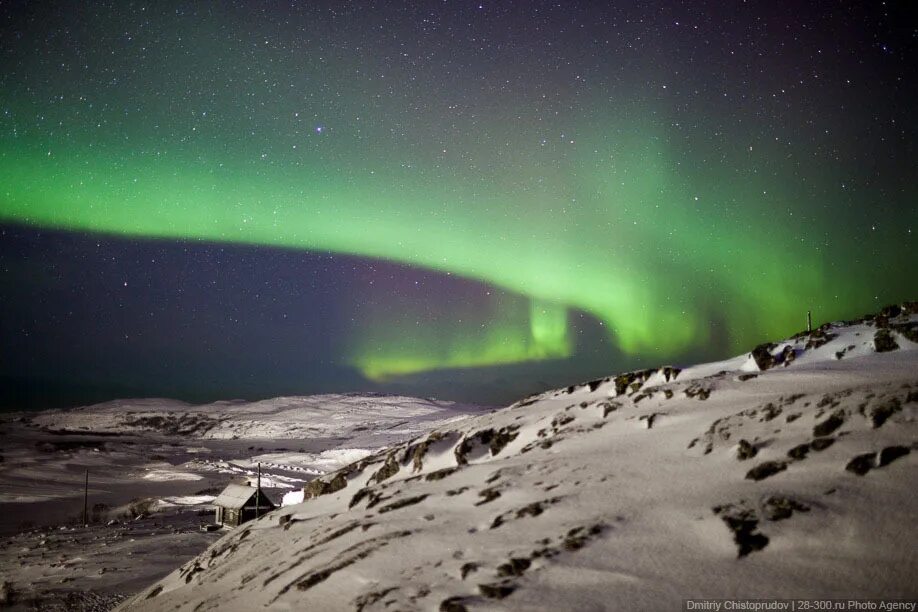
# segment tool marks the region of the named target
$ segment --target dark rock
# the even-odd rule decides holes
[[[646,423],[646,429],[652,429],[658,417],[663,415],[660,413],[650,413],[652,414],[640,416],[638,420],[644,420]]]
[[[540,502],[534,502],[530,504],[519,509],[516,514],[517,518],[521,518],[526,516],[530,516],[534,517],[539,515],[543,513],[543,508]]]
[[[493,599],[503,599],[513,593],[516,587],[511,584],[505,583],[499,583],[497,584],[479,584],[478,587],[480,593],[484,596]]]
[[[513,407],[518,408],[532,405],[541,399],[542,395],[541,393],[536,393],[528,396],[524,398],[512,406]]]
[[[496,432],[492,429],[484,429],[465,437],[455,448],[454,453],[458,464],[463,465],[467,464],[467,455],[476,445],[487,445],[492,456],[497,455],[503,448],[517,437],[519,425],[511,425],[500,429]]]
[[[813,435],[816,437],[820,437],[829,435],[835,431],[845,423],[845,414],[844,410],[837,410],[825,420],[813,427]]]
[[[787,467],[787,463],[780,461],[766,461],[756,466],[747,472],[745,478],[752,480],[759,481],[785,470]]]
[[[894,318],[900,315],[903,311],[902,307],[893,303],[892,305],[888,305],[882,308],[879,315],[888,318]]]
[[[354,600],[355,612],[363,612],[364,609],[378,602],[390,593],[397,590],[397,587],[390,587],[383,590],[366,593],[358,597]]]
[[[910,453],[910,448],[903,446],[890,446],[881,450],[879,454],[878,467],[884,467],[896,460]]]
[[[425,481],[435,481],[440,480],[449,476],[457,471],[457,468],[444,468],[427,474],[425,477]]]
[[[903,324],[896,324],[890,325],[894,330],[912,342],[918,343],[918,322],[913,321]]]
[[[573,551],[583,548],[590,539],[600,534],[605,528],[604,524],[598,523],[587,529],[584,527],[575,527],[568,531],[563,541],[564,550]]]
[[[802,414],[800,413],[792,413],[787,415],[785,419],[786,423],[790,423],[796,420],[802,416]]]
[[[815,451],[819,452],[824,450],[828,448],[833,445],[836,439],[829,437],[821,437],[813,440],[810,444],[810,448]]]
[[[150,599],[157,596],[163,589],[162,585],[158,585],[152,589],[148,594],[145,599]]]
[[[586,383],[589,387],[590,392],[594,392],[602,384],[608,380],[606,377],[601,379],[597,379]]]
[[[834,339],[836,335],[827,332],[820,328],[809,334],[809,337],[805,345],[805,349],[817,349]]]
[[[428,451],[431,444],[446,438],[447,434],[439,432],[432,432],[425,440],[418,444],[413,446],[409,446],[406,450],[404,460],[406,461],[410,459],[413,467],[413,471],[420,472],[423,468],[423,459]]]
[[[762,410],[763,415],[761,421],[766,422],[771,421],[782,413],[782,408],[778,407],[771,403],[767,403]]]
[[[887,352],[899,349],[899,347],[889,330],[884,328],[885,329],[878,329],[874,336],[874,343],[876,352]]]
[[[668,383],[671,380],[675,380],[681,372],[681,369],[676,367],[670,366],[665,366],[662,370],[665,379]]]
[[[846,470],[858,475],[863,476],[876,466],[876,453],[867,453],[865,454],[858,455],[849,461],[845,468]]]
[[[321,479],[316,479],[307,483],[304,488],[304,500],[313,498],[339,491],[347,486],[347,479],[343,473],[338,473],[332,479],[328,481]]]
[[[426,494],[401,499],[381,507],[380,506],[379,513],[384,513],[419,503],[429,496]]]
[[[710,396],[711,390],[698,384],[692,384],[684,390],[685,395],[690,398],[696,397],[700,400],[706,400]]]
[[[463,604],[464,598],[456,596],[457,597],[451,597],[442,601],[439,607],[439,612],[468,612],[467,607]]]
[[[750,510],[741,508],[731,505],[714,507],[713,511],[723,520],[733,533],[734,540],[738,549],[738,557],[742,558],[753,552],[764,549],[769,542],[769,538],[763,534],[757,531],[758,521],[754,512]]]
[[[500,497],[501,495],[499,491],[495,488],[487,488],[480,491],[478,496],[483,499],[478,502],[474,505],[478,506],[486,504]]]
[[[738,380],[744,382],[755,378],[759,375],[755,373],[746,373],[738,376]]]
[[[894,397],[881,404],[875,406],[871,409],[870,414],[871,420],[874,428],[878,428],[884,424],[892,415],[902,410],[902,405],[899,399]]]
[[[767,370],[775,365],[775,359],[771,353],[771,352],[777,345],[774,343],[764,343],[757,346],[753,349],[751,354],[760,370],[764,371]]]
[[[500,429],[491,439],[488,444],[492,456],[496,456],[504,447],[515,439],[518,435],[519,425],[510,425]]]
[[[466,457],[475,445],[480,444],[489,444],[494,435],[493,429],[484,429],[466,437],[455,447],[454,454],[459,465],[466,465],[467,461]]]
[[[467,562],[461,566],[460,571],[461,578],[464,580],[470,573],[477,571],[479,567],[477,563],[473,562]]]
[[[386,496],[379,492],[369,491],[369,497],[366,508],[369,509],[373,508],[382,502],[388,499],[391,499],[392,496]]]
[[[351,499],[348,506],[349,509],[354,507],[356,505],[371,493],[370,489],[364,487],[356,492]],[[287,515],[288,522],[290,518],[289,515]]]
[[[801,460],[805,459],[810,449],[810,444],[805,443],[794,447],[789,450],[787,454],[790,457],[796,460]]]
[[[497,567],[497,575],[500,577],[515,577],[522,576],[525,571],[531,566],[531,561],[526,558],[511,558],[509,562],[501,565]]]
[[[770,521],[777,521],[790,518],[794,511],[803,512],[807,512],[811,509],[807,505],[790,498],[775,496],[771,496],[763,503],[762,508],[765,518]]]
[[[794,349],[790,345],[786,345],[775,361],[782,364],[786,367],[796,359],[796,353]]]
[[[656,370],[640,370],[623,374],[614,378],[614,382],[617,395],[621,395],[627,392],[630,387],[632,393],[638,391],[644,383]]]
[[[567,414],[559,414],[552,419],[551,424],[552,428],[557,429],[575,420],[574,416]]]
[[[736,454],[738,460],[743,461],[755,457],[758,451],[756,447],[742,438],[738,443]]]
[[[370,481],[378,483],[390,478],[399,472],[400,466],[393,452],[388,455],[384,464],[370,479]]]
[[[604,402],[600,404],[602,406],[603,410],[602,416],[603,418],[607,417],[610,413],[615,411],[621,407],[621,404],[614,402]]]

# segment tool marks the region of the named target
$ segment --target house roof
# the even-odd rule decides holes
[[[255,495],[256,488],[238,484],[229,484],[212,503],[217,506],[228,508],[239,509],[246,505]],[[274,507],[271,501],[262,490],[259,497],[259,505],[262,507]]]

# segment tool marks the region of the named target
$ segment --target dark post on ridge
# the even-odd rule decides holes
[[[88,480],[89,474],[88,469],[85,471],[84,492],[83,519],[83,524],[85,528],[88,524]]]
[[[260,490],[261,474],[260,461],[257,465],[257,471],[256,492],[255,497],[256,505],[256,509],[255,513],[256,515],[256,519],[260,517]]]

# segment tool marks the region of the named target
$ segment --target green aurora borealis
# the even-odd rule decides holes
[[[364,8],[367,15],[345,21],[317,8],[247,20],[245,6],[174,14],[98,5],[52,37],[37,35],[48,23],[8,17],[4,32],[23,31],[3,44],[9,67],[2,79],[0,130],[0,222],[145,239],[193,240],[327,252],[374,258],[471,279],[499,288],[486,308],[471,308],[457,295],[436,328],[416,324],[428,306],[391,297],[361,311],[335,356],[374,381],[437,369],[491,366],[572,357],[579,347],[570,320],[580,311],[601,321],[608,340],[624,354],[664,362],[711,346],[724,355],[800,329],[810,308],[818,321],[851,316],[882,303],[914,297],[916,203],[914,119],[900,115],[911,92],[874,48],[832,49],[828,59],[811,48],[836,18],[816,11],[814,38],[762,58],[741,43],[720,49],[666,23],[700,23],[708,31],[719,16],[670,15],[655,29],[620,17],[589,21],[585,7],[545,17],[569,31],[547,46],[548,32],[530,34],[526,10],[497,10],[481,22],[471,9],[444,9],[436,33],[422,28],[424,9]],[[735,24],[737,41],[756,39],[754,8]],[[628,46],[642,33],[642,53]]]

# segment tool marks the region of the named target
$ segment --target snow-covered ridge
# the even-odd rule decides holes
[[[45,429],[71,432],[118,433],[149,432],[200,439],[279,439],[339,437],[361,437],[361,432],[400,434],[419,433],[427,428],[417,428],[418,424],[463,417],[469,412],[480,412],[481,408],[447,401],[375,394],[328,394],[312,396],[282,397],[252,402],[237,401],[195,405],[168,399],[140,399],[118,400],[81,408],[48,411],[29,416],[32,422]]]
[[[670,367],[632,372],[539,394],[496,412],[442,425],[430,433],[375,453],[307,484],[304,503],[285,507],[226,535],[203,554],[126,603],[137,610],[280,609],[363,610],[533,610],[678,609],[686,597],[799,598],[803,597],[914,598],[918,593],[918,535],[912,522],[918,514],[916,455],[918,437],[918,304],[910,303],[862,320],[827,325],[726,361],[681,369]]]

